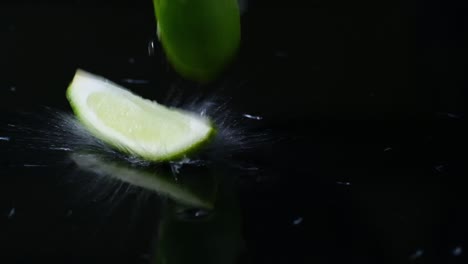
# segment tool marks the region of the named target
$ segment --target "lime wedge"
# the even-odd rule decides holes
[[[209,140],[215,130],[208,119],[193,113],[163,106],[154,101],[147,100],[132,93],[124,88],[101,77],[86,72],[78,69],[73,80],[67,90],[67,97],[77,117],[93,135],[120,150],[150,161],[159,161],[179,158],[196,149]]]

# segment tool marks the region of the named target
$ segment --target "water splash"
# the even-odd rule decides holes
[[[74,151],[85,148],[90,150],[112,152],[114,152],[101,141],[92,136],[71,114],[47,108],[31,113],[22,113],[15,117],[16,122],[10,122],[6,129],[7,133],[14,134],[15,138],[14,144],[11,144],[12,150],[22,152],[30,152],[40,158],[41,151],[47,151],[48,153],[70,151]]]
[[[176,175],[179,174],[182,167],[187,164],[200,164],[201,162],[202,161],[192,160],[186,157],[184,157],[184,158],[178,161],[171,161],[169,162],[171,169],[171,170],[175,176]]]
[[[230,110],[229,104],[229,100],[216,95],[196,95],[185,99],[180,90],[173,89],[169,92],[164,104],[169,106],[183,109],[209,118],[214,124],[217,130],[217,134],[213,141],[204,150],[202,157],[199,157],[199,161],[223,163],[230,167],[238,167],[238,163],[233,161],[231,157],[236,154],[245,152],[271,140],[267,132],[252,131],[246,122],[244,118],[246,114],[239,114]],[[247,115],[257,120],[262,120],[260,116]]]
[[[152,188],[145,188],[132,181],[138,180],[133,176],[140,173],[129,172],[132,170],[152,170],[154,165],[168,166],[170,174],[181,183],[192,175],[186,171],[198,167],[214,167],[228,169],[239,175],[249,175],[253,172],[257,172],[258,168],[257,164],[250,164],[242,155],[269,141],[268,133],[252,130],[244,115],[231,112],[229,105],[229,101],[219,96],[207,95],[199,95],[192,97],[183,96],[180,92],[173,91],[168,95],[164,104],[171,107],[175,107],[207,117],[212,120],[217,129],[217,133],[211,142],[198,152],[179,160],[175,160],[164,164],[156,164],[143,160],[139,157],[126,154],[117,150],[90,134],[72,114],[58,110],[48,108],[32,113],[21,114],[19,118],[14,118],[15,122],[7,122],[5,138],[14,135],[13,144],[8,144],[14,152],[20,152],[16,156],[26,159],[19,161],[19,166],[32,167],[50,167],[61,166],[67,171],[63,178],[66,183],[73,186],[77,202],[92,201],[98,201],[109,214],[124,201],[131,197],[143,204],[154,197],[158,189]],[[129,169],[125,179],[114,177],[108,173],[85,172],[69,156],[84,152],[97,154],[111,161],[117,161],[123,163]],[[122,175],[117,171],[113,171],[118,174]]]
[[[258,116],[247,114],[243,114],[243,116],[249,119],[256,120],[262,120],[263,118],[264,117]]]
[[[0,137],[0,141],[10,141],[10,137]]]
[[[149,80],[139,79],[133,79],[128,78],[120,80],[124,83],[133,84],[149,84],[150,82]]]

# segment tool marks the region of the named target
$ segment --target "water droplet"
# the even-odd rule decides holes
[[[424,252],[422,249],[419,249],[415,251],[410,257],[410,259],[414,260],[415,259],[422,257],[422,256]]]
[[[243,114],[243,116],[249,119],[258,120],[262,120],[263,118],[264,117],[258,116],[247,114]]]
[[[337,181],[339,182],[335,182],[339,185],[344,185],[349,186],[352,184],[349,182],[345,182]]]
[[[439,112],[436,114],[440,117],[447,117],[453,119],[460,119],[461,117],[460,115],[452,113],[446,112]]]
[[[135,59],[132,57],[131,56],[128,60],[128,61],[130,64],[134,64],[135,63]]]
[[[8,219],[12,219],[14,216],[16,212],[16,209],[14,208],[12,208],[9,213],[8,215]]]
[[[445,167],[444,165],[436,165],[438,166],[434,166],[434,169],[438,172],[443,172]]]
[[[209,216],[210,214],[211,216],[211,212],[209,211],[197,208],[187,208],[177,212],[178,216],[182,219],[187,220],[195,220],[204,218]]]
[[[132,79],[129,78],[125,79],[120,80],[125,83],[134,84],[147,84],[151,81],[147,80],[141,79]]]
[[[178,173],[179,175],[180,170],[184,165],[189,164],[196,164],[199,162],[196,160],[192,160],[186,157],[181,160],[173,162],[170,162],[170,166],[172,171],[175,177]]]
[[[447,113],[447,116],[451,118],[457,119],[461,117],[455,114],[449,113]]]
[[[11,86],[10,89],[11,92],[15,92],[16,91],[16,87],[15,86]]]
[[[296,218],[293,222],[293,225],[298,225],[302,223],[303,222],[303,218],[301,217]]]
[[[23,167],[46,167],[46,165],[32,164],[23,164]]]
[[[48,149],[53,150],[57,150],[68,151],[72,151],[72,149],[64,147],[51,147]]]
[[[180,169],[182,166],[183,165],[172,163],[170,165],[172,173],[176,178],[175,178],[177,181],[177,174],[179,174]]]
[[[150,56],[154,56],[155,54],[155,40],[153,39],[149,41],[148,46],[148,55]]]
[[[463,250],[461,246],[458,246],[454,248],[452,252],[453,255],[456,256],[460,256],[463,252]]]
[[[70,217],[72,214],[73,212],[70,208],[67,212],[66,217]]]
[[[198,217],[197,218],[206,216],[210,213],[208,211],[202,210],[197,210],[194,215],[196,216],[194,217]]]

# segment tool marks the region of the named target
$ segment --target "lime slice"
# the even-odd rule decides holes
[[[214,130],[209,120],[201,116],[185,111],[166,107],[155,102],[139,97],[124,88],[101,77],[86,72],[78,69],[67,91],[67,97],[77,117],[94,136],[123,151],[150,161],[159,161],[179,158],[196,149],[209,140]]]

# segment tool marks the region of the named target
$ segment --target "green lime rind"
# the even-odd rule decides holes
[[[216,136],[218,131],[217,130],[214,126],[213,122],[210,121],[211,126],[212,128],[207,136],[200,141],[196,143],[189,148],[182,152],[182,151],[170,156],[169,158],[160,160],[161,161],[179,160],[196,154],[197,153],[201,150],[208,145],[208,143],[213,141],[213,140]]]
[[[127,154],[140,157],[145,160],[156,162],[174,160],[180,159],[196,152],[208,143],[215,136],[216,131],[211,120],[188,112],[177,109],[165,107],[154,102],[140,97],[132,93],[126,89],[99,76],[78,69],[73,80],[68,87],[66,92],[66,96],[76,117],[92,135],[113,147]],[[143,106],[152,109],[153,106],[162,110],[155,111],[155,115],[159,111],[163,113],[163,123],[160,127],[164,130],[166,124],[170,124],[177,119],[182,119],[183,121],[178,120],[179,123],[184,122],[194,122],[202,132],[198,131],[187,131],[186,135],[180,136],[185,143],[166,151],[166,147],[171,148],[175,144],[170,142],[158,142],[151,138],[153,145],[145,143],[138,138],[133,138],[125,135],[112,127],[103,125],[103,119],[96,118],[89,106],[88,100],[94,93],[107,93],[111,96],[115,96],[125,102],[130,101],[138,106]],[[127,123],[131,125],[136,122],[133,120],[126,120],[123,118],[117,121],[117,125],[121,126]],[[108,111],[118,111],[119,105],[109,105]],[[156,149],[157,144],[165,148]],[[170,131],[165,131],[166,135],[171,134]],[[108,119],[116,119],[111,115]],[[143,126],[148,122],[140,122]],[[87,98],[83,93],[89,93]],[[100,103],[107,103],[103,99]],[[149,151],[148,148],[154,148]],[[153,120],[145,120],[149,122]],[[194,137],[193,133],[197,133]]]
[[[157,22],[158,36],[165,52],[167,59],[176,71],[185,78],[201,82],[207,82],[216,78],[234,58],[238,51],[240,45],[241,33],[240,12],[237,0],[195,0],[185,1],[163,0],[153,0]]]

